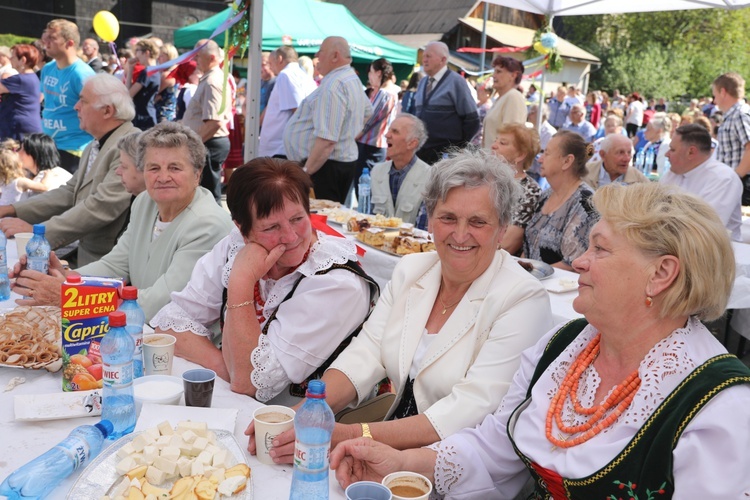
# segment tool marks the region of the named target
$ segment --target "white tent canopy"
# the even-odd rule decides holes
[[[738,9],[750,6],[750,0],[613,0],[486,0],[487,2],[528,12],[550,16],[563,16],[609,14],[618,14],[644,12],[699,9],[709,8]]]

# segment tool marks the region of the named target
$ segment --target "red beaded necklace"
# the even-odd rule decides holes
[[[614,423],[629,406],[633,400],[640,386],[641,382],[637,369],[615,388],[600,405],[589,408],[582,407],[577,396],[580,379],[587,368],[592,365],[599,353],[601,334],[598,334],[585,348],[571,365],[557,392],[551,402],[546,419],[545,430],[547,439],[557,447],[568,448],[586,442]],[[566,398],[570,399],[576,413],[589,416],[588,420],[583,424],[571,426],[565,425],[562,416]],[[558,439],[552,435],[553,419],[561,432],[571,435],[579,434],[571,439]]]
[[[260,281],[256,281],[254,288],[254,299],[256,316],[260,325],[264,323],[266,319],[263,313],[265,302],[262,298],[260,290]],[[288,274],[290,274],[300,267],[308,258],[310,253],[310,247],[306,252],[303,257],[302,261],[296,266],[290,270]]]

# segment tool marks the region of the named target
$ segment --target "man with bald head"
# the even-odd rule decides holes
[[[427,126],[428,140],[416,155],[426,163],[433,164],[441,159],[445,151],[453,147],[464,148],[479,130],[480,124],[476,105],[465,79],[447,67],[449,52],[447,45],[441,42],[429,42],[425,48],[422,57],[422,66],[426,77],[420,81],[415,97],[416,114]]]
[[[316,197],[344,203],[353,179],[358,155],[358,150],[355,139],[373,111],[372,107],[363,90],[361,81],[350,65],[352,60],[348,42],[341,37],[331,36],[324,40],[318,52],[318,70],[324,77],[315,91],[303,100],[289,121],[284,134],[284,148],[289,159],[303,163],[304,169],[312,178]]]
[[[232,97],[229,93],[229,85],[225,87],[223,73],[220,67],[223,58],[221,49],[214,40],[199,40],[195,47],[203,47],[196,55],[195,60],[198,68],[203,74],[183,116],[182,123],[196,132],[201,138],[207,150],[206,159],[201,179],[201,185],[213,193],[217,203],[220,203],[221,193],[221,168],[229,153],[230,147],[228,124],[232,118]],[[224,108],[220,109],[223,101]]]
[[[100,73],[105,72],[103,63],[99,51],[99,46],[97,40],[90,38],[86,38],[83,42],[81,46],[82,53],[86,56],[87,63],[95,73]]]
[[[587,173],[583,180],[591,187],[595,189],[611,183],[629,184],[639,182],[648,182],[647,177],[631,165],[632,155],[632,142],[626,137],[618,133],[608,135],[602,140],[599,154],[602,160],[596,161],[590,161],[587,165]]]

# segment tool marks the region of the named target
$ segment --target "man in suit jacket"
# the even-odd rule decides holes
[[[99,74],[87,79],[75,108],[79,117],[81,128],[96,138],[83,151],[79,168],[76,173],[65,185],[18,203],[0,208],[0,228],[8,238],[20,232],[31,232],[33,223],[44,223],[46,227],[46,237],[53,248],[58,248],[79,240],[78,265],[84,265],[97,260],[112,250],[126,220],[131,197],[115,172],[120,162],[117,146],[119,139],[138,130],[130,123],[136,112],[127,89],[117,78],[107,74]]]
[[[423,68],[426,75],[420,82],[415,96],[417,116],[425,122],[429,136],[428,140],[417,154],[426,163],[433,164],[441,159],[444,152],[453,146],[462,148],[468,144],[480,128],[480,124],[476,103],[464,78],[447,67],[449,52],[447,45],[441,42],[430,42],[425,48],[422,59]]]
[[[86,57],[89,67],[96,73],[100,73],[105,72],[103,61],[99,53],[99,46],[97,41],[91,38],[89,38],[84,40],[81,46],[81,50]]]
[[[647,178],[638,170],[630,165],[632,157],[632,143],[628,138],[618,133],[614,133],[605,137],[602,141],[600,151],[601,161],[592,161],[587,164],[587,173],[583,179],[591,188],[596,189],[610,183],[632,184],[638,182],[648,182]]]
[[[424,123],[417,117],[404,113],[397,116],[392,123],[386,136],[387,146],[387,161],[375,165],[371,173],[373,214],[382,214],[388,217],[400,217],[404,222],[415,223],[418,210],[422,201],[423,192],[428,179],[430,166],[418,158],[415,153],[427,141],[427,133]]]

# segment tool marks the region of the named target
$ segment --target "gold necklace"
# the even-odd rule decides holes
[[[461,300],[463,296],[463,295],[454,303],[450,305],[446,305],[442,298],[442,290],[441,290],[438,296],[439,299],[443,307],[442,313],[440,314],[445,315],[448,309],[449,309],[457,305]]]

